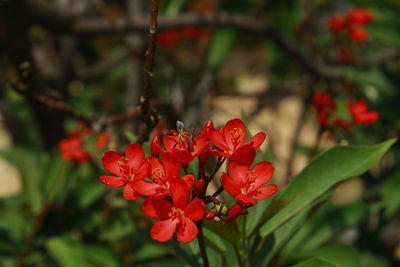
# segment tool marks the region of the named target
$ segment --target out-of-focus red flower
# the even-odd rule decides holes
[[[368,31],[366,30],[361,26],[357,25],[352,25],[348,30],[348,34],[350,38],[353,42],[362,42],[366,41],[369,37]]]
[[[181,30],[181,37],[185,39],[196,39],[202,37],[202,36],[205,32],[203,27],[187,26]]]
[[[141,180],[136,182],[134,186],[135,190],[141,194],[147,196],[162,197],[171,194],[171,181],[175,178],[177,178],[180,172],[180,166],[179,162],[172,157],[167,154],[166,153],[160,161],[158,158],[152,157],[148,158],[150,169],[149,177],[152,181]],[[183,180],[190,189],[193,186],[194,180],[193,174],[188,174],[179,179]]]
[[[225,126],[219,130],[216,130],[212,124],[210,125],[209,134],[209,138],[218,149],[211,149],[211,153],[217,156],[229,158],[233,156],[235,152],[243,151],[245,147],[251,147],[255,149],[258,149],[264,141],[266,137],[266,134],[262,132],[258,133],[247,142],[245,142],[246,138],[246,129],[244,123],[240,119],[236,118],[227,122]]]
[[[329,30],[333,33],[337,33],[343,30],[347,25],[346,18],[343,16],[339,14],[338,14],[331,16],[328,20]]]
[[[61,158],[64,160],[70,160],[79,163],[83,163],[89,161],[91,157],[89,153],[83,150],[82,145],[83,145],[83,141],[80,135],[77,135],[73,134],[68,137],[59,141],[58,145],[61,151]]]
[[[376,122],[379,118],[379,113],[376,111],[368,111],[366,101],[359,99],[361,100],[356,100],[354,103],[350,101],[347,102],[347,107],[353,119],[354,123],[359,124],[368,124]]]
[[[154,219],[159,219],[161,220],[155,223],[151,230],[151,238],[160,242],[165,242],[171,239],[176,232],[178,242],[189,243],[198,235],[198,229],[194,222],[202,219],[205,213],[206,207],[202,200],[197,198],[189,202],[189,189],[185,182],[179,178],[171,180],[171,195],[173,204],[165,199],[161,198],[147,198],[142,205],[142,209],[145,215]]]
[[[347,19],[349,23],[351,23],[363,25],[368,23],[372,21],[373,19],[372,15],[367,9],[363,8],[359,8],[357,9],[349,9],[347,16]]]
[[[354,59],[353,56],[353,55],[350,49],[346,47],[342,46],[341,48],[340,46],[340,60],[342,63],[347,64],[352,63]]]
[[[178,45],[180,38],[180,33],[178,29],[171,29],[164,31],[157,34],[157,39],[156,41],[158,46],[164,47],[165,48],[171,50],[175,49]]]
[[[101,175],[100,180],[102,183],[115,188],[124,186],[123,195],[126,200],[134,200],[143,196],[134,189],[134,184],[138,181],[142,180],[148,176],[149,172],[149,165],[145,158],[144,150],[139,143],[132,143],[127,146],[124,157],[116,152],[110,151],[105,152],[102,158],[102,163],[104,167],[111,175]]]
[[[217,212],[208,212],[205,217],[205,218],[209,220],[214,218],[217,214]]]
[[[332,112],[336,110],[336,105],[337,107],[336,101],[328,94],[323,93],[316,91],[318,92],[315,92],[313,97],[314,103],[314,107],[316,111],[327,110],[331,111]]]
[[[268,198],[278,191],[277,185],[266,185],[273,175],[274,169],[271,163],[266,161],[264,161],[257,164],[250,170],[251,163],[247,166],[240,165],[233,162],[230,163],[228,169],[228,174],[222,173],[220,180],[221,183],[225,189],[230,195],[234,196],[236,200],[240,201],[241,203],[251,205],[256,203],[255,199],[258,200],[263,200]]]
[[[107,132],[104,132],[100,133],[95,142],[95,147],[99,149],[105,148],[107,145],[109,141],[109,136]]]

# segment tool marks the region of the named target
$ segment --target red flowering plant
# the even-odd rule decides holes
[[[82,127],[81,129],[70,132],[67,137],[63,139],[58,142],[58,146],[60,150],[60,156],[63,160],[68,161],[72,161],[76,163],[85,163],[91,160],[94,153],[89,152],[93,149],[101,151],[106,147],[109,142],[109,135],[106,131],[101,132],[97,135],[94,135],[93,130],[89,128]],[[92,143],[90,140],[93,136],[95,138]]]
[[[334,37],[338,47],[340,59],[342,63],[346,64],[353,63],[354,59],[353,52],[350,45],[349,46],[349,41],[355,43],[363,43],[369,39],[369,32],[363,27],[373,21],[373,17],[371,13],[365,8],[359,8],[357,9],[349,9],[346,15],[340,14],[336,14],[328,18],[328,26],[329,30]]]
[[[313,109],[316,113],[318,123],[321,128],[321,132],[326,130],[332,133],[338,132],[342,130],[348,133],[351,133],[351,125],[364,124],[370,124],[376,122],[379,118],[379,113],[376,111],[368,111],[366,100],[359,99],[353,102],[348,100],[346,104],[346,109],[347,113],[345,117],[341,117],[341,116],[337,114],[337,101],[330,95],[326,93],[316,92],[315,91],[313,99]]]
[[[247,213],[246,209],[256,205],[258,201],[269,198],[278,191],[278,187],[274,185],[267,185],[273,175],[274,169],[271,163],[266,161],[259,162],[252,167],[256,153],[267,136],[263,133],[259,133],[246,142],[246,127],[240,119],[231,119],[220,129],[215,129],[212,120],[208,122],[197,136],[192,136],[191,131],[187,130],[181,122],[177,121],[177,130],[168,131],[163,137],[163,145],[158,136],[154,137],[151,143],[151,155],[146,157],[140,143],[129,143],[123,156],[113,151],[107,151],[103,156],[102,162],[105,169],[110,174],[100,175],[100,181],[111,187],[124,187],[123,196],[126,200],[135,200],[143,197],[142,210],[147,217],[160,220],[151,227],[150,235],[153,239],[162,242],[168,241],[176,234],[178,242],[189,243],[201,232],[202,225],[208,221],[212,221],[222,224],[232,223],[240,216]],[[226,161],[228,172],[217,173]],[[221,184],[213,193],[210,184]],[[211,162],[215,162],[214,166],[210,168],[205,166]],[[231,201],[226,201],[228,194],[232,197]],[[225,191],[225,197],[221,197]]]

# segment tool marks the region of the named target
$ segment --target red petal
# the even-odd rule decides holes
[[[171,210],[173,206],[170,202],[164,199],[163,199],[148,198],[143,201],[142,206],[142,210],[145,215],[153,219],[164,219],[169,218],[168,214]]]
[[[231,177],[224,173],[223,172],[220,178],[220,181],[222,185],[225,189],[230,195],[235,196],[239,194],[241,192],[239,184],[236,183]]]
[[[126,200],[130,200],[132,201],[137,199],[141,197],[142,195],[137,192],[136,193],[132,185],[133,184],[128,184],[124,187],[123,192],[123,196]]]
[[[262,200],[266,199],[270,197],[278,191],[278,186],[276,185],[268,185],[250,193],[249,195],[253,198],[258,200]]]
[[[156,170],[160,172],[161,172],[161,176],[165,176],[165,173],[164,166],[158,158],[153,157],[149,157],[148,160],[150,166],[149,177],[149,178],[154,180],[153,177],[153,172]]]
[[[187,163],[193,160],[194,159],[194,155],[193,157],[192,153],[185,149],[172,148],[171,151],[171,152],[176,158],[179,162]]]
[[[182,222],[179,224],[178,225],[177,240],[180,242],[184,243],[188,243],[192,242],[195,237],[197,236],[198,232],[198,231],[197,227],[193,221],[188,218],[184,217]]]
[[[228,153],[223,152],[218,150],[212,149],[210,149],[211,154],[213,154],[215,156],[229,158],[232,156]]]
[[[138,169],[144,161],[145,155],[144,151],[140,144],[136,143],[132,143],[128,145],[125,152],[125,156],[128,160],[128,166],[131,168],[132,172],[136,172],[136,169]]]
[[[236,118],[227,122],[225,126],[222,131],[224,131],[222,133],[226,142],[229,147],[234,148],[238,147],[244,143],[246,139],[246,128],[244,124],[240,119]],[[233,140],[233,134],[238,140],[236,144]]]
[[[231,150],[228,146],[224,138],[221,133],[213,128],[209,130],[209,137],[213,144],[220,149],[224,151],[229,151]]]
[[[156,240],[160,242],[165,242],[171,239],[176,230],[178,222],[178,220],[175,220],[170,219],[161,221],[155,223],[151,230],[151,237],[155,240]]]
[[[121,172],[120,171],[119,161],[122,160],[122,156],[116,152],[112,151],[108,151],[104,153],[102,159],[102,163],[105,169],[110,173],[118,176],[122,176]]]
[[[235,162],[236,164],[246,166],[244,167],[249,167],[253,162],[255,158],[256,152],[251,142],[247,144],[245,144],[234,151],[233,155],[231,157],[231,162]]]
[[[175,146],[176,146],[177,137],[178,133],[175,131],[169,131],[164,135],[164,139],[163,139],[166,150],[170,150]]]
[[[194,175],[192,174],[188,174],[184,176],[183,175],[182,179],[186,184],[188,188],[191,188],[193,186],[194,182]]]
[[[254,183],[253,182],[254,188],[258,188],[266,184],[272,177],[274,172],[274,168],[270,162],[264,161],[255,165],[253,169],[257,177]]]
[[[249,205],[257,204],[256,203],[256,201],[255,201],[247,195],[239,194],[240,195],[236,195],[235,198],[237,200],[244,204]]]
[[[101,175],[100,177],[100,181],[105,184],[111,187],[117,188],[122,186],[126,184],[127,184],[127,180],[125,178],[121,177],[114,176],[108,175]]]
[[[157,189],[162,187],[159,184],[150,182],[144,180],[140,180],[134,183],[134,189],[142,195],[151,196],[155,195],[157,193]]]
[[[180,178],[176,178],[172,180],[171,179],[170,184],[171,184],[170,189],[173,201],[175,207],[182,209],[184,209],[186,206],[189,200],[189,189],[184,181]]]
[[[209,144],[209,141],[208,143],[205,135],[201,133],[194,139],[193,143],[194,143],[193,147],[193,151],[192,153],[194,157],[198,156],[203,150],[205,147],[205,146]]]
[[[154,137],[151,142],[151,152],[152,156],[157,157],[161,151],[160,146],[160,140],[158,136],[154,136]]]
[[[142,165],[136,171],[134,175],[134,179],[136,180],[140,180],[150,176],[150,166],[148,162],[149,161],[143,161]]]
[[[201,220],[203,218],[206,208],[205,204],[204,203],[201,199],[197,198],[196,198],[190,202],[186,207],[184,210],[185,216],[186,216],[195,221]]]
[[[179,162],[174,159],[169,153],[165,153],[167,154],[164,154],[162,159],[161,161],[164,167],[165,173],[166,178],[172,178],[179,175],[180,171],[180,166]]]
[[[266,137],[266,134],[262,132],[260,132],[250,139],[248,143],[253,143],[253,147],[256,149],[257,149],[261,146],[264,141]]]

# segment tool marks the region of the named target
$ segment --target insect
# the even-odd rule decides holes
[[[175,146],[179,144],[179,145],[183,145],[186,144],[189,151],[193,151],[193,148],[194,142],[193,138],[194,127],[192,127],[193,129],[190,130],[186,128],[185,127],[184,123],[178,120],[176,123],[177,133],[178,131],[177,138],[177,142]]]

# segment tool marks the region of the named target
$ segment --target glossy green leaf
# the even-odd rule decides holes
[[[353,176],[361,174],[377,163],[383,155],[396,140],[390,140],[380,144],[371,146],[340,146],[333,148],[319,156],[298,175],[294,177],[292,181],[288,186],[276,199],[292,201],[263,225],[260,231],[261,236],[265,237],[270,234],[281,225],[297,213],[307,207],[318,197],[324,193],[337,183]]]
[[[330,262],[323,259],[317,258],[312,258],[300,263],[292,266],[295,267],[336,267],[338,266],[331,263]]]
[[[86,260],[84,252],[81,247],[77,241],[65,238],[59,237],[55,237],[50,239],[46,241],[46,246],[49,252],[54,258],[58,262],[59,266],[66,267],[88,267],[93,266]]]

